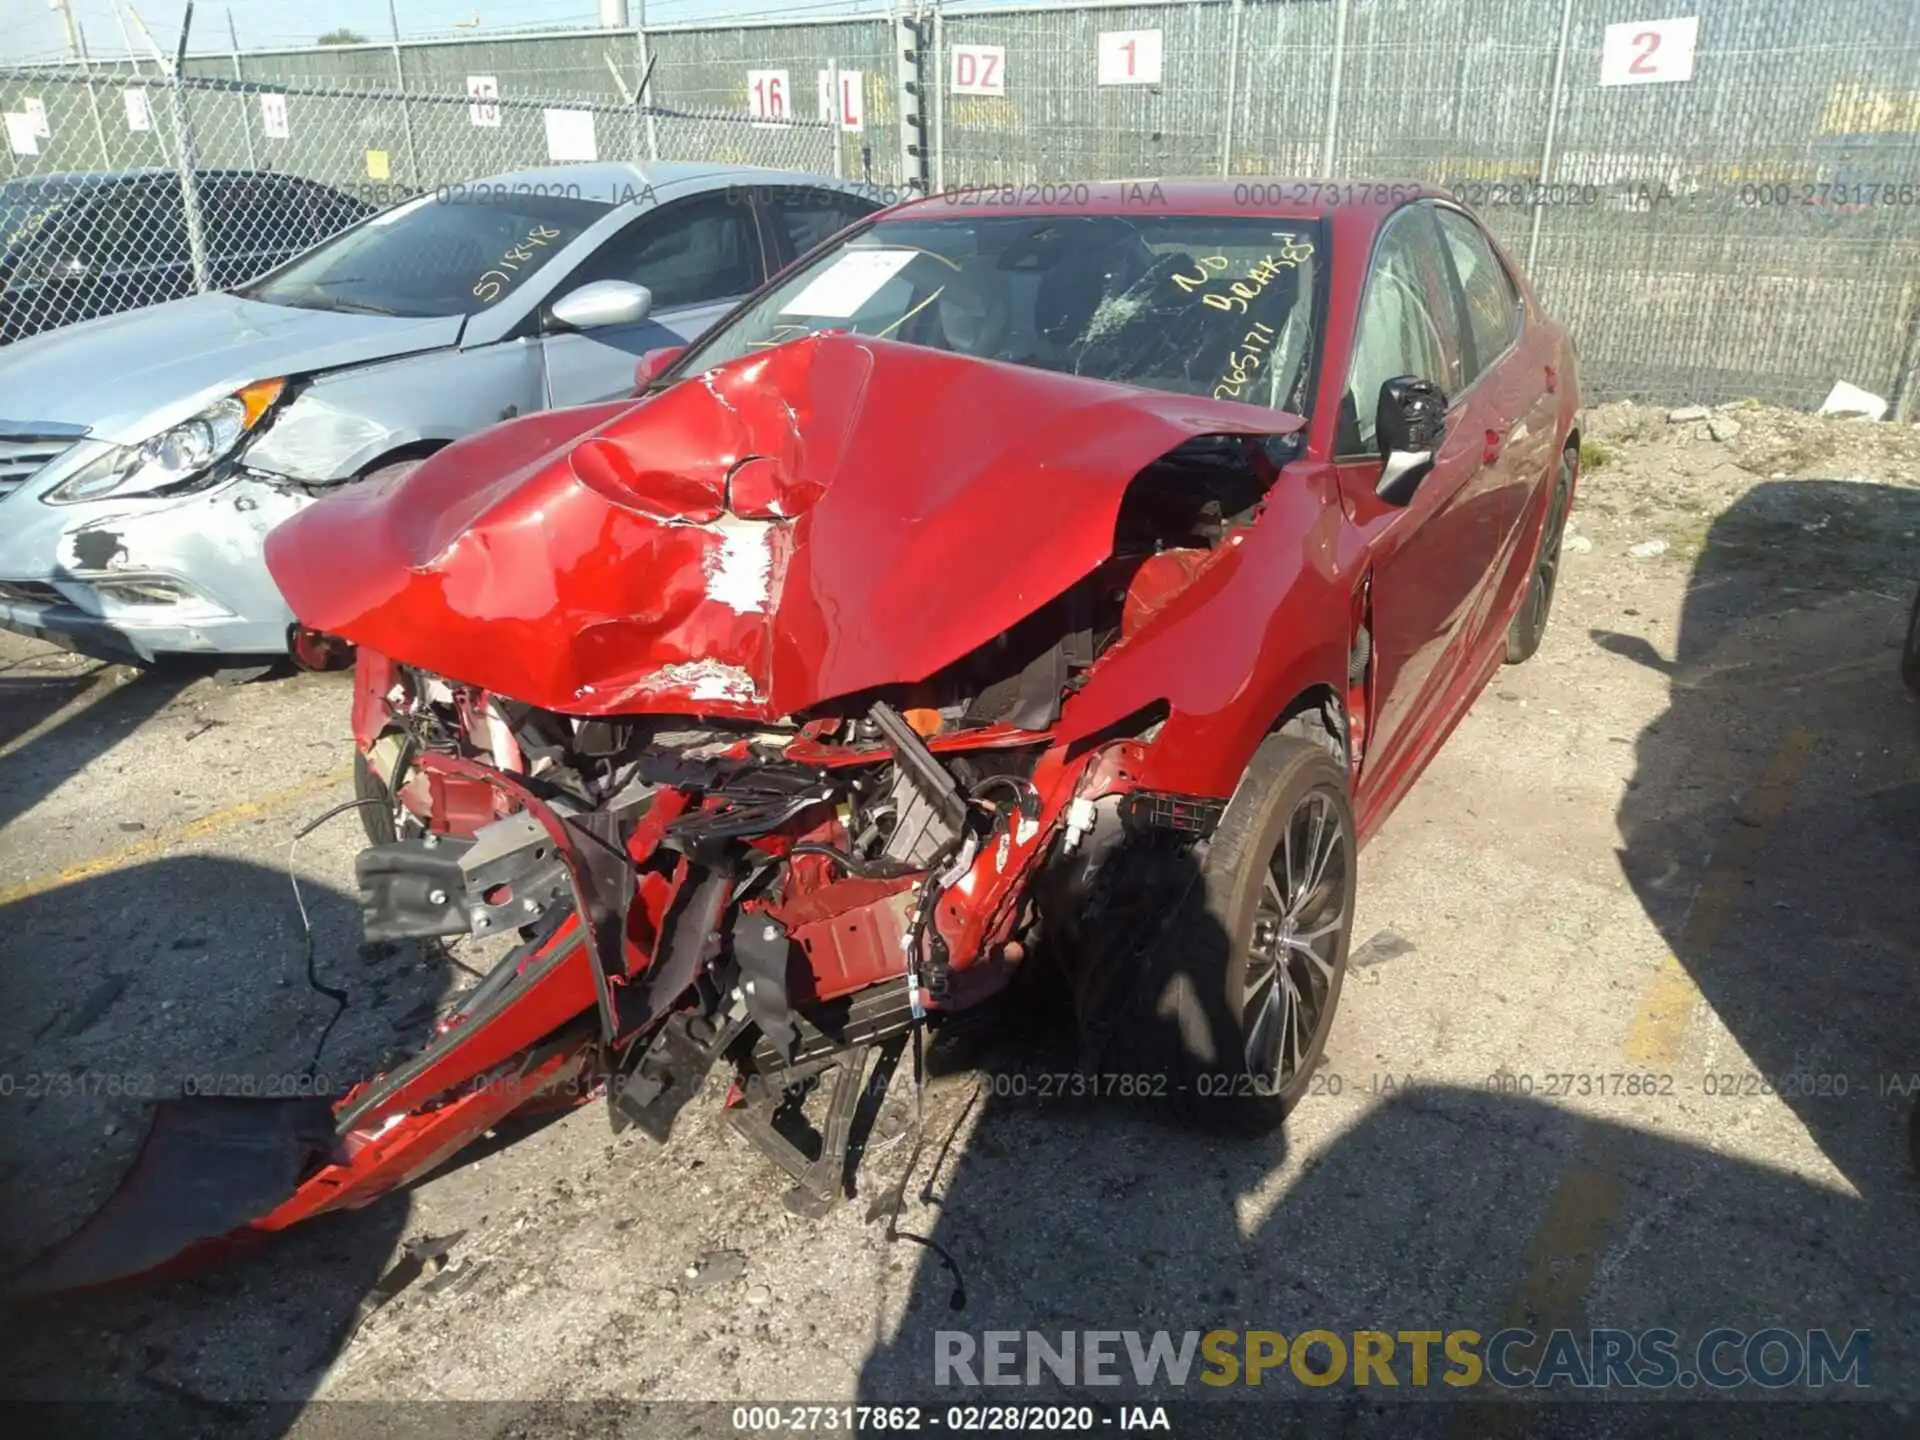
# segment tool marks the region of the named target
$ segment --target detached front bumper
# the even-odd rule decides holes
[[[510,1114],[529,1106],[571,1107],[602,1091],[608,976],[588,914],[589,870],[562,818],[511,778],[455,757],[426,754],[419,766],[498,789],[534,845],[506,849],[473,868],[484,895],[503,883],[518,887],[513,908],[530,924],[520,943],[435,1020],[430,1041],[418,1054],[338,1096],[302,1095],[264,1099],[191,1094],[160,1102],[135,1162],[106,1204],[73,1233],[0,1283],[5,1298],[21,1299],[168,1272],[321,1214],[358,1208],[429,1173]],[[523,868],[530,847],[549,865],[541,872]],[[541,879],[537,904],[527,881]]]
[[[56,641],[104,658],[151,661],[161,655],[183,653],[250,655],[286,653],[293,616],[264,566],[266,532],[311,502],[305,492],[242,474],[197,494],[171,498],[136,497],[56,506],[22,490],[0,503],[0,628]]]

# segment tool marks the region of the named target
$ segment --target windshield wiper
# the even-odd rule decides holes
[[[298,307],[330,312],[388,316],[396,316],[398,312],[391,309],[365,303],[327,297],[310,296],[302,300],[282,302]]]

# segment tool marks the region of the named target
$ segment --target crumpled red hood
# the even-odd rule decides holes
[[[1288,434],[1305,424],[1296,416],[1083,379],[856,336],[816,335],[741,358],[643,401],[545,413],[506,423],[445,449],[400,479],[345,488],[285,522],[268,537],[268,566],[300,621],[431,671],[547,708],[582,715],[648,712],[773,719],[876,685],[919,681],[987,642],[1091,572],[1110,552],[1118,506],[1130,479],[1149,463],[1197,434]]]

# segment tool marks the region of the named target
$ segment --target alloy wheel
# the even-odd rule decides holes
[[[1353,863],[1352,844],[1338,808],[1323,789],[1304,794],[1287,820],[1267,868],[1250,938],[1242,1021],[1247,1071],[1274,1095],[1292,1085],[1330,1015],[1329,999],[1342,938],[1349,921],[1347,869]]]

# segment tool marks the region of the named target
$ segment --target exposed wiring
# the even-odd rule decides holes
[[[805,854],[820,855],[835,862],[855,877],[885,879],[912,872],[910,868],[884,859],[862,861],[834,846],[817,842],[799,842],[789,847],[786,853],[788,857]]]
[[[1000,785],[1010,788],[1014,791],[1021,813],[1029,819],[1037,819],[1040,809],[1040,795],[1031,782],[1013,774],[992,774],[975,781],[968,789],[967,794],[972,798],[979,798],[988,790]]]
[[[907,1187],[926,1142],[922,1098],[924,1091],[924,1026],[916,1024],[912,1032],[915,1085],[915,1141],[894,1191],[888,1213],[885,1237],[889,1242],[904,1240],[930,1250],[938,1257],[941,1265],[953,1278],[953,1289],[949,1298],[949,1309],[957,1312],[966,1308],[967,1294],[963,1275],[952,1253],[932,1237],[899,1229],[899,1218],[905,1202]],[[974,1090],[944,1139],[919,1196],[920,1204],[934,1203],[933,1187],[955,1139],[980,1097],[982,1083],[977,1081]]]
[[[288,874],[302,929],[305,976],[310,989],[333,1000],[336,1008],[321,1032],[305,1076],[309,1081],[316,1075],[325,1044],[333,1028],[348,1006],[349,998],[346,991],[322,983],[317,975],[312,926],[301,892],[295,867],[295,854],[300,841],[327,822],[348,811],[386,803],[378,798],[364,798],[341,803],[327,810],[296,832],[289,843]]]

